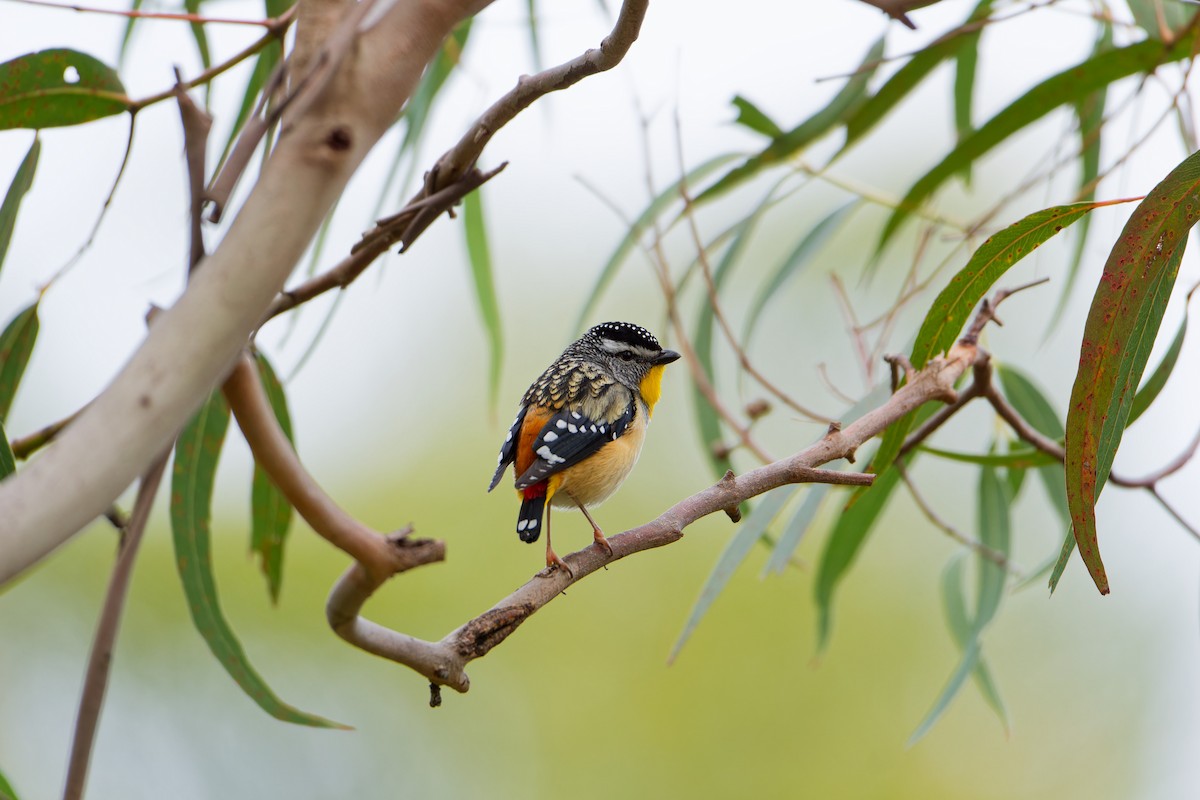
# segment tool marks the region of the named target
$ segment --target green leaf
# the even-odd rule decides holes
[[[767,527],[778,514],[797,489],[797,485],[785,485],[772,490],[761,496],[753,511],[739,526],[715,565],[690,613],[687,621],[668,657],[668,664],[673,663],[679,653],[711,606],[755,545],[762,537]]]
[[[1099,550],[1094,506],[1108,477],[1140,381],[1172,291],[1189,232],[1200,217],[1200,152],[1185,159],[1135,209],[1113,248],[1106,263],[1085,324],[1079,362],[1067,417],[1066,456],[1067,495],[1078,549],[1099,591],[1105,595],[1109,588]]]
[[[211,56],[204,24],[197,22],[190,22],[189,24],[203,68],[207,70],[212,66]],[[187,13],[193,15],[200,15],[202,0],[185,0],[184,5]]]
[[[38,300],[17,314],[0,335],[0,423],[5,422],[32,352],[39,331],[38,308]]]
[[[759,174],[763,170],[792,158],[813,142],[825,135],[846,119],[864,100],[868,83],[878,66],[884,51],[885,37],[881,37],[871,48],[845,85],[825,107],[791,130],[773,139],[767,147],[726,174],[696,198],[696,205],[711,200]]]
[[[239,642],[220,609],[211,561],[210,532],[211,504],[215,471],[229,421],[229,411],[220,392],[215,391],[181,432],[176,443],[172,482],[170,514],[177,566],[194,623],[217,659],[238,684],[263,710],[280,720],[317,727],[346,727],[337,723],[302,712],[280,700],[250,664]]]
[[[450,75],[460,62],[472,29],[473,17],[468,17],[455,28],[443,43],[437,54],[426,70],[417,88],[404,108],[405,135],[400,150],[414,151],[418,146],[435,99]]]
[[[830,484],[811,484],[808,489],[804,500],[781,534],[763,571],[762,577],[766,577],[770,572],[783,573],[801,542],[802,537],[814,520],[822,502],[828,493]]]
[[[258,555],[261,569],[267,579],[269,595],[273,603],[278,603],[282,581],[282,569],[284,550],[293,512],[291,504],[262,468],[256,463],[254,468],[251,499],[251,552]],[[293,429],[284,389],[271,365],[261,352],[255,352],[258,373],[266,395],[282,431],[294,446]]]
[[[850,214],[859,204],[859,200],[853,200],[830,213],[805,234],[768,280],[764,283],[747,314],[743,339],[747,347],[757,327],[761,313],[769,301],[777,295],[786,282],[808,264],[811,259],[825,244]]]
[[[991,467],[1002,467],[1010,469],[1024,469],[1049,465],[1059,463],[1053,457],[1034,448],[1024,448],[1006,453],[975,454],[956,452],[925,446],[920,446],[919,450],[945,459]]]
[[[0,129],[23,128],[39,129],[80,124],[125,111],[131,103],[116,72],[91,56],[71,49],[49,49],[21,56],[0,64]]]
[[[940,163],[924,175],[913,185],[885,224],[876,249],[882,251],[905,219],[952,176],[964,170],[999,144],[1010,140],[1014,134],[1065,104],[1073,104],[1123,78],[1138,74],[1150,74],[1159,66],[1192,56],[1195,31],[1190,31],[1168,48],[1158,41],[1149,40],[1096,55],[1045,80],[1016,100],[959,143]]]
[[[957,140],[961,141],[974,131],[973,105],[977,72],[979,44],[984,27],[981,25],[963,34],[955,59],[954,106],[955,125]],[[975,21],[985,19],[991,12],[991,0],[981,0],[968,19],[967,25],[980,25]],[[968,185],[971,180],[971,170],[969,166],[962,174],[964,180]]]
[[[574,324],[575,330],[582,330],[602,296],[627,258],[643,235],[657,218],[671,205],[681,201],[680,191],[684,186],[692,186],[719,168],[738,158],[738,154],[723,154],[708,160],[686,173],[683,179],[676,181],[658,194],[632,224],[602,269],[585,302]]]
[[[6,432],[2,423],[0,423],[0,480],[12,474],[16,471],[16,467],[15,458],[10,445]]]
[[[777,182],[753,211],[734,227],[736,232],[712,275],[714,291],[718,293],[751,239],[754,229],[765,210],[771,206],[772,198],[782,182]],[[715,411],[697,382],[692,381],[693,404],[702,447],[716,476],[721,476],[732,466],[727,456],[719,456],[713,450],[713,445],[721,441],[721,426]],[[693,347],[698,362],[710,386],[715,385],[715,369],[713,353],[715,312],[709,294],[705,292],[695,328]]]
[[[1052,207],[1034,212],[987,239],[975,252],[964,267],[956,274],[933,302],[918,333],[911,358],[913,365],[920,370],[934,355],[945,352],[955,343],[972,312],[990,289],[1004,274],[1043,243],[1094,209],[1110,203],[1085,202]]]
[[[1170,346],[1155,370],[1136,393],[1131,404],[1126,426],[1132,425],[1150,406],[1161,392],[1177,363],[1185,338],[1188,321],[1185,307],[1185,316]]]
[[[757,133],[773,139],[783,136],[784,132],[774,121],[753,103],[739,94],[733,98],[732,102],[739,112],[735,122]]]
[[[40,153],[40,138],[35,135],[30,147],[16,172],[0,207],[0,268],[2,268],[11,240],[20,206],[22,200],[31,187]]]
[[[527,0],[527,15],[531,54],[534,71],[540,73],[543,69],[543,61],[542,50],[540,42],[538,18],[536,12],[536,0]]]
[[[1078,199],[1082,201],[1094,200],[1096,185],[1099,177],[1102,133],[1107,96],[1107,85],[1073,104],[1079,126],[1080,142],[1080,192]],[[1060,319],[1077,280],[1086,246],[1092,217],[1088,216],[1082,220],[1076,230],[1075,247],[1055,312],[1052,316],[1052,320]],[[1113,48],[1113,26],[1108,20],[1100,24],[1100,33],[1092,51],[1094,56]]]
[[[1161,39],[1164,24],[1168,34],[1175,34],[1182,30],[1197,13],[1194,7],[1178,0],[1127,0],[1127,4],[1136,24],[1144,30],[1147,35],[1153,39]]]
[[[123,66],[128,53],[134,27],[140,18],[136,14],[141,8],[144,0],[132,0],[129,10],[135,14],[130,16],[126,19],[118,53],[118,64]]]
[[[1073,530],[1069,525],[1058,556],[1053,567],[1048,582],[1049,589],[1051,594],[1055,591],[1072,553],[1076,550],[1077,545]]]
[[[940,64],[947,59],[955,57],[964,45],[964,37],[972,35],[971,25],[986,17],[990,10],[990,0],[982,0],[961,27],[950,32],[917,52],[885,82],[875,94],[860,104],[846,122],[846,140],[840,152],[848,150],[850,146],[869,132]]]
[[[1005,397],[1022,418],[1036,430],[1051,439],[1061,441],[1065,434],[1065,429],[1053,405],[1031,379],[1015,368],[1004,364],[996,364],[996,371]]]
[[[979,677],[979,668],[982,663],[980,637],[995,615],[1003,595],[1006,573],[1003,568],[982,554],[976,554],[978,573],[975,613],[970,625],[966,625],[965,599],[961,597],[961,567],[948,568],[943,580],[943,590],[947,597],[947,617],[950,628],[962,651],[960,662],[932,707],[910,738],[910,746],[924,736],[933,726],[954,698],[969,674],[975,673],[985,697],[1007,727],[1007,714],[985,666],[983,679]],[[978,497],[978,522],[980,542],[1005,556],[1009,555],[1011,534],[1008,510],[1010,499],[994,468],[981,469]]]
[[[818,651],[823,651],[828,644],[832,628],[832,604],[835,591],[849,569],[899,481],[899,470],[890,469],[876,477],[874,486],[854,492],[838,518],[823,550],[815,584],[815,594],[818,610]]]
[[[17,800],[17,796],[15,791],[1,770],[0,773],[0,800]]]
[[[256,107],[261,92],[282,56],[283,49],[279,42],[271,42],[256,56],[254,68],[246,84],[241,102],[218,163],[218,171],[227,159],[247,120]]]
[[[504,350],[503,334],[498,300],[493,279],[493,269],[480,191],[476,190],[468,194],[463,200],[463,226],[476,296],[482,321],[488,337],[490,353],[490,363],[488,387],[489,405],[494,411],[497,405]]]

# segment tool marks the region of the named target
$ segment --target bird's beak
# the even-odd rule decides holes
[[[671,350],[663,350],[653,359],[652,363],[657,366],[671,363],[677,360],[681,357],[679,353]]]

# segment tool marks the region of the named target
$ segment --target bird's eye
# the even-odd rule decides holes
[[[618,355],[619,358],[624,361],[632,361],[635,357],[633,353],[628,350],[624,350],[626,351],[621,351]]]

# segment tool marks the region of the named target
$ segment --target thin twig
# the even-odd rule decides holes
[[[1024,577],[1023,572],[1009,561],[1005,555],[979,541],[961,533],[939,517],[929,504],[925,500],[908,473],[901,460],[897,459],[894,463],[913,500],[926,518],[936,527],[940,529],[952,539],[991,561],[1020,580]]]
[[[95,736],[107,686],[115,642],[130,581],[130,577],[152,504],[166,466],[169,449],[153,463],[142,478],[131,517],[123,528],[121,542],[97,626],[89,659],[75,727],[63,800],[79,800],[83,794]]]
[[[93,14],[112,15],[135,19],[148,19],[184,21],[194,24],[222,24],[264,27],[272,27],[273,19],[241,19],[205,16],[197,14],[114,9],[53,2],[49,0],[8,0],[23,4]]]

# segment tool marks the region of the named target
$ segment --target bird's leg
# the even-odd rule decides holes
[[[551,529],[550,525],[551,509],[548,502],[545,511],[546,556],[546,564],[548,569],[557,567],[565,571],[569,579],[573,580],[574,576],[571,569],[554,551],[551,545]]]
[[[572,496],[572,500],[574,501],[593,528],[594,540],[596,544],[606,551],[609,558],[613,557],[613,551],[607,539],[600,528],[590,514],[586,507],[580,502]]]

